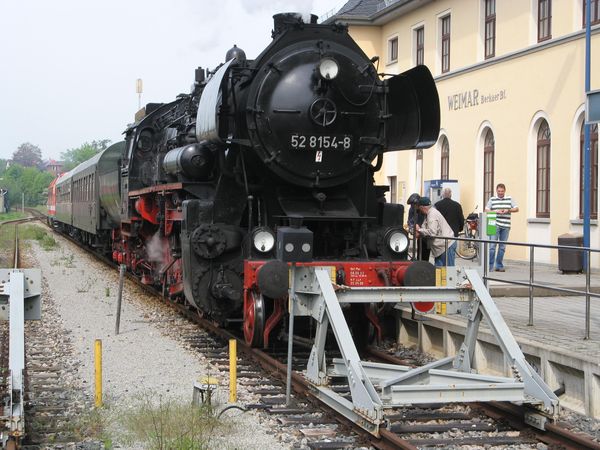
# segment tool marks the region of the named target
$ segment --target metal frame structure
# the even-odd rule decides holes
[[[0,417],[0,445],[6,449],[11,441],[13,448],[25,433],[24,408],[24,372],[25,368],[24,325],[24,320],[39,320],[41,316],[41,269],[0,269],[0,320],[9,320],[9,354],[8,393],[6,397],[1,399],[5,414]]]
[[[313,384],[319,399],[378,437],[380,427],[386,424],[384,409],[414,404],[445,402],[508,401],[532,405],[535,409],[530,413],[529,423],[543,429],[547,418],[555,419],[559,410],[558,398],[528,363],[476,270],[466,270],[448,267],[448,280],[453,281],[454,287],[355,287],[339,286],[332,284],[331,267],[296,267],[292,269],[291,315],[312,317],[317,323],[313,346],[306,368],[306,377]],[[436,302],[451,302],[446,310],[459,312],[468,318],[467,330],[464,341],[457,355],[448,357],[418,368],[361,361],[360,357],[343,313],[342,305],[352,303],[379,303]],[[476,374],[473,365],[476,338],[482,318],[486,319],[504,355],[511,377],[502,377]],[[328,368],[324,348],[330,326],[343,358],[332,360],[332,366]],[[331,377],[347,377],[351,400],[328,388],[328,384]]]

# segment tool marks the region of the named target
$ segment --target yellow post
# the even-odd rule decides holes
[[[230,339],[229,342],[230,368],[230,379],[229,392],[230,390],[229,401],[231,403],[235,403],[237,400],[237,358],[236,339]]]
[[[446,286],[446,266],[436,267],[436,286]],[[446,302],[436,302],[436,313],[439,314],[446,315],[447,310],[447,306]]]
[[[103,407],[102,396],[102,342],[100,339],[96,339],[95,342],[95,407]]]

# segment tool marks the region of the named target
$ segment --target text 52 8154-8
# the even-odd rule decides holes
[[[290,145],[292,149],[323,150],[331,149],[336,150],[350,150],[352,147],[352,136],[348,135],[314,135],[292,134],[290,140]]]

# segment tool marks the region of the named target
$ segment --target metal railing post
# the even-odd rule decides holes
[[[448,265],[448,238],[445,238],[444,242],[445,248],[445,257],[444,261],[446,269],[447,269]]]
[[[534,246],[529,246],[530,250],[529,273],[529,313],[528,326],[533,326],[533,294],[534,272]]]
[[[587,257],[586,272],[586,293],[585,297],[586,299],[585,334],[584,340],[590,340],[590,323],[591,315],[590,292],[591,256],[590,248],[586,252]]]
[[[488,279],[487,281],[489,262],[488,263],[489,255],[488,247],[489,243],[489,239],[483,242],[483,258],[482,256],[483,266],[484,284],[487,289],[488,285]]]

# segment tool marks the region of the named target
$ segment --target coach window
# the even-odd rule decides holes
[[[395,37],[389,40],[388,41],[388,64],[395,63],[397,62],[398,58],[398,37]]]
[[[441,148],[441,174],[440,179],[449,179],[449,144],[448,140],[444,135]]]
[[[451,16],[447,15],[441,19],[441,61],[442,73],[448,72],[450,69],[450,44],[451,22]]]
[[[538,42],[542,42],[551,38],[551,0],[538,0]]]
[[[590,0],[591,2],[590,6],[591,10],[591,25],[594,25],[600,23],[600,0]],[[583,0],[583,15],[582,22],[584,28],[586,25],[586,16],[587,0]]]
[[[422,26],[414,30],[415,54],[415,65],[424,65],[424,27]]]
[[[484,38],[485,46],[485,59],[491,58],[495,56],[496,23],[495,0],[485,0],[485,40]]]
[[[494,193],[494,165],[495,143],[494,136],[492,130],[488,129],[485,135],[484,144],[484,197],[483,204],[486,204],[488,200]]]
[[[598,191],[598,124],[590,125],[590,166],[591,170],[590,183],[590,215],[591,219],[597,219]],[[580,180],[579,184],[580,188],[579,203],[579,218],[584,219],[584,136],[585,124],[582,124],[580,139]]]
[[[536,217],[541,218],[550,218],[550,181],[551,159],[551,136],[549,127],[547,121],[543,120],[539,128],[537,138],[537,155],[536,200]]]

